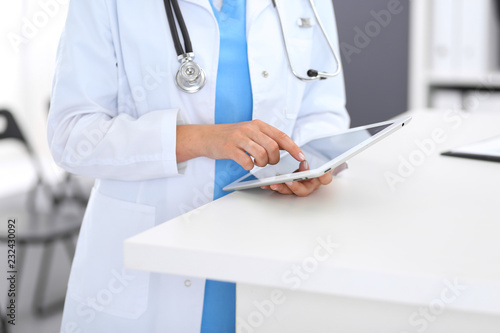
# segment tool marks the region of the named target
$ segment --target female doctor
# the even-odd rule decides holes
[[[180,65],[166,13],[166,4],[161,0],[129,1],[105,0],[72,0],[59,46],[48,127],[48,138],[54,159],[63,168],[73,173],[96,178],[80,234],[68,287],[61,332],[149,332],[235,332],[235,284],[195,278],[128,270],[123,268],[123,240],[225,195],[220,189],[256,165],[275,164],[279,159],[279,149],[286,149],[299,161],[306,159],[298,146],[313,135],[338,131],[348,128],[349,118],[345,109],[343,74],[325,80],[301,81],[291,72],[276,9],[270,0],[178,0],[191,40],[196,62],[205,70],[206,83],[197,93],[187,93],[177,86],[175,77]],[[280,13],[292,64],[297,72],[305,73],[311,67],[334,72],[338,66],[306,0],[280,1]],[[331,173],[317,179],[265,187],[280,193],[305,196],[331,181]],[[328,35],[338,55],[338,41],[331,0],[315,0]]]

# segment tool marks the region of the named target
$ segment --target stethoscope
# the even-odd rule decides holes
[[[194,61],[194,53],[188,31],[185,23],[177,0],[164,0],[166,11],[168,21],[173,41],[179,61],[181,64],[176,76],[175,81],[179,89],[187,93],[195,93],[202,89],[206,82],[206,74],[199,64]],[[339,59],[319,17],[316,7],[313,0],[308,0],[313,11],[316,20],[324,36],[335,59],[337,66],[337,70],[333,73],[320,72],[311,68],[307,72],[308,77],[300,76],[294,69],[291,60],[279,7],[277,0],[271,0],[277,12],[286,53],[289,66],[294,76],[303,81],[323,80],[329,78],[339,75],[341,71],[341,64]],[[184,42],[184,48],[182,47],[176,25],[176,19],[182,34]]]

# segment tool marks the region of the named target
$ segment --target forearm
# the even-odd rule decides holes
[[[205,156],[207,155],[203,148],[203,144],[205,137],[204,133],[206,132],[208,125],[178,125],[176,131],[176,150],[177,162],[180,163],[199,157]]]
[[[247,170],[251,170],[255,165],[263,167],[268,164],[274,164],[278,163],[281,149],[287,150],[295,158],[299,161],[304,160],[304,156],[300,149],[286,134],[271,126],[259,120],[230,124],[204,125],[180,125],[176,127],[176,155],[177,163],[181,163],[199,157],[207,157],[213,159],[231,159],[235,161]]]

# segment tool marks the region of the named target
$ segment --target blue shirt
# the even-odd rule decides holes
[[[252,119],[252,109],[253,105],[248,62],[246,35],[246,0],[224,0],[223,5],[220,12],[212,6],[216,18],[219,26],[220,40],[219,60],[217,77],[215,111],[215,124],[221,124],[248,121]],[[201,333],[234,333],[236,328],[235,322],[236,312],[236,284],[210,280],[206,280]],[[233,160],[216,160],[214,198],[215,200],[229,193],[222,190],[224,186],[241,177],[247,172]]]

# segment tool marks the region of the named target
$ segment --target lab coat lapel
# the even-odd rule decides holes
[[[170,64],[168,60],[175,51],[168,27],[168,23],[166,18],[164,5],[162,1],[117,1],[118,24],[120,37],[120,45],[126,74],[131,87],[144,87],[144,78],[152,72],[162,72],[169,66],[173,66],[177,65],[177,61],[173,59]],[[148,108],[147,98],[137,98],[135,101],[136,106],[139,110],[146,111]]]
[[[246,0],[247,12],[246,16],[247,22],[247,28],[246,32],[248,37],[249,28],[261,12],[268,6],[272,5],[272,0]],[[210,0],[180,0],[182,1],[192,3],[200,6],[206,9],[212,14],[212,9],[210,4]]]
[[[210,0],[183,0],[181,1],[187,2],[198,5],[206,9],[211,12],[212,12],[212,9],[210,4]]]
[[[263,10],[268,6],[272,5],[272,0],[247,0],[247,12],[246,16],[247,22],[246,32],[248,38],[248,35],[250,28],[256,19]]]

